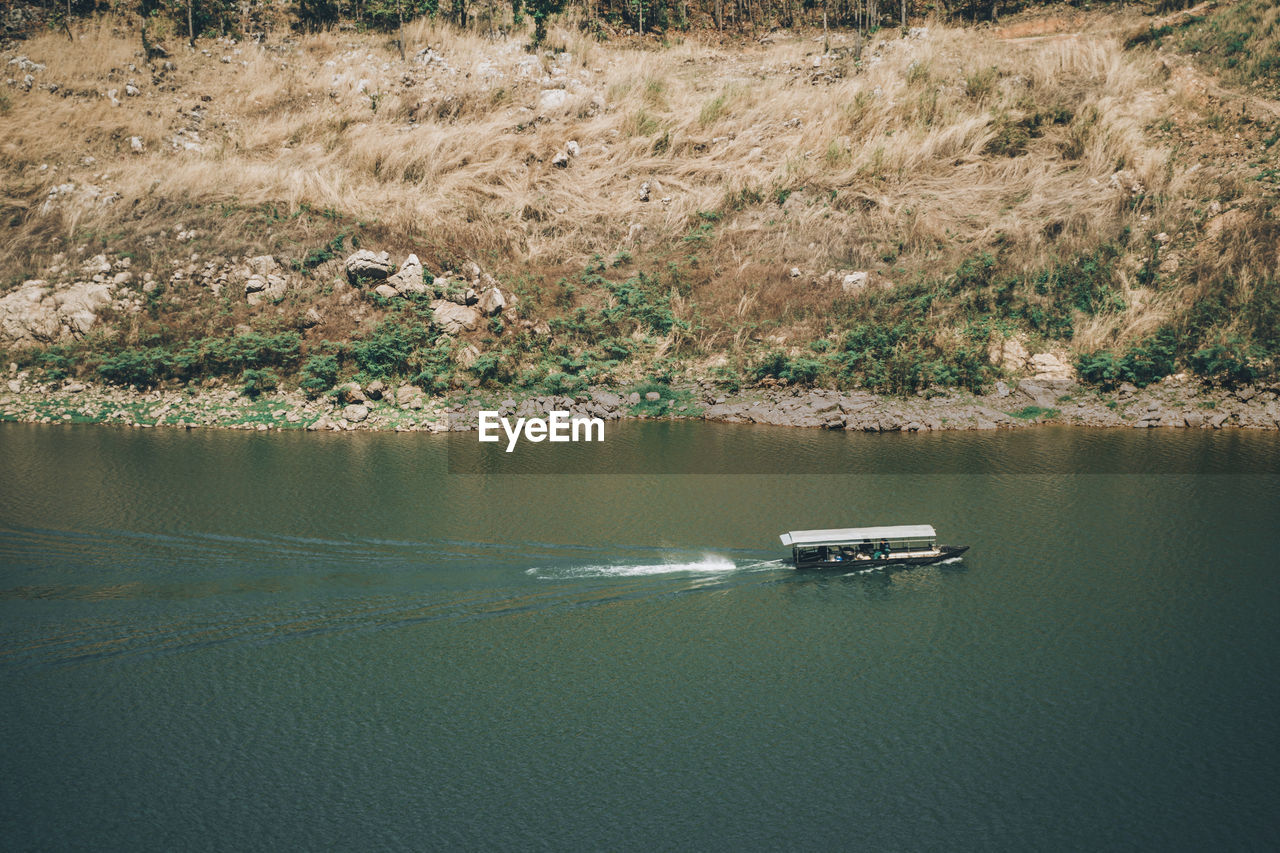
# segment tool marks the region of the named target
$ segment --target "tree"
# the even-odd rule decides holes
[[[546,39],[546,21],[549,17],[562,11],[566,0],[527,0],[526,5],[535,24],[534,39],[534,44],[539,45]]]

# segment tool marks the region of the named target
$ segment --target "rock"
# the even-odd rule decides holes
[[[607,409],[615,409],[622,405],[622,398],[615,394],[603,391],[597,391],[592,393],[592,400],[601,406]]]
[[[650,199],[650,183],[646,181],[642,183],[637,195],[639,202],[648,202]],[[629,231],[629,238],[635,230],[637,224],[632,224],[631,228]]]
[[[132,136],[130,139],[130,145],[132,153],[143,153],[144,149],[144,145],[142,139],[137,136]]]
[[[1075,380],[1075,369],[1068,363],[1056,355],[1049,353],[1039,353],[1030,358],[1030,367],[1034,373],[1034,378],[1038,379],[1059,380]]]
[[[1234,394],[1236,398],[1243,402],[1247,402],[1255,397],[1258,391],[1253,386],[1245,385],[1235,390]]]
[[[396,298],[401,296],[400,292],[394,287],[388,284],[384,283],[374,288],[374,292],[383,298],[390,299]]]
[[[1215,429],[1220,429],[1224,426],[1231,416],[1230,413],[1220,412],[1210,417],[1209,422],[1210,426]]]
[[[369,410],[367,406],[360,404],[352,404],[345,407],[342,412],[343,419],[352,423],[358,423],[366,420],[369,414]]]
[[[497,287],[491,287],[480,296],[477,307],[486,315],[491,316],[498,314],[506,307],[506,301],[501,292]]]
[[[420,387],[412,385],[402,385],[397,390],[395,394],[395,401],[397,406],[403,408],[421,408],[422,403],[425,393]],[[410,405],[417,401],[417,406]]]
[[[538,100],[538,108],[543,111],[552,111],[562,108],[566,103],[568,99],[568,92],[563,89],[547,89],[541,91]]]
[[[576,140],[571,140],[566,143],[565,149],[567,154],[571,157],[577,157],[580,151],[580,146]]]
[[[304,326],[309,328],[323,324],[324,320],[322,316],[315,307],[311,307],[305,313],[302,322]]]
[[[284,296],[288,288],[287,280],[283,276],[274,274],[268,274],[264,277],[255,274],[245,284],[247,300],[250,305],[256,305],[266,301],[277,302]]]
[[[358,382],[353,381],[349,381],[338,386],[337,390],[339,400],[345,403],[363,403],[367,401],[367,397]]]
[[[1073,383],[1067,380],[1035,380],[1025,379],[1018,382],[1017,387],[1018,392],[1030,398],[1035,405],[1046,409],[1058,407],[1057,399],[1068,392]]]
[[[1205,421],[1203,414],[1196,412],[1190,412],[1183,415],[1183,423],[1190,428],[1199,428],[1203,426]]]
[[[451,302],[439,300],[432,304],[434,322],[441,330],[448,334],[454,335],[474,330],[479,323],[481,316],[479,312],[473,308],[466,306],[461,306]]]
[[[463,369],[470,369],[480,357],[480,351],[476,346],[470,344],[461,348],[455,355],[455,361]]]
[[[366,394],[370,399],[377,400],[382,399],[386,390],[386,384],[381,380],[373,380],[364,389]]]
[[[551,162],[551,166],[559,168],[565,168],[568,166],[570,159],[569,155],[565,151],[561,151],[556,153]]]
[[[62,341],[80,337],[87,333],[97,320],[97,312],[111,304],[114,285],[110,282],[81,282],[53,287],[43,280],[28,280],[14,290],[0,298],[0,338],[16,344],[29,345]]]
[[[424,268],[416,254],[410,254],[399,270],[388,278],[386,283],[401,295],[419,294],[431,291],[424,281]]]
[[[631,392],[627,397],[627,404],[634,405],[639,403],[641,398],[639,392]]]
[[[468,288],[463,295],[463,304],[467,306],[475,306],[479,301],[479,295],[476,290],[472,288]]]
[[[656,391],[651,391],[644,394],[644,400],[651,402],[655,402],[661,399],[661,394]]]
[[[1012,393],[1007,384],[1002,381],[997,381],[995,384],[995,393],[998,398],[1003,398],[1008,397]]]
[[[1003,367],[1008,370],[1019,371],[1026,369],[1030,356],[1022,340],[1018,336],[999,341],[993,342],[989,350],[989,361],[994,365]]]
[[[393,266],[387,252],[376,254],[370,250],[361,249],[347,258],[344,265],[349,283],[359,285],[368,280],[385,280],[390,276]]]
[[[865,271],[855,271],[843,276],[841,282],[841,288],[843,293],[848,294],[854,294],[866,288],[869,278],[869,274]]]

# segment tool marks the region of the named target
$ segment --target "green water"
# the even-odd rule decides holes
[[[555,468],[544,454],[475,464],[460,436],[258,434],[0,425],[0,845],[8,850],[504,849],[1265,850],[1280,846],[1280,530],[1280,442],[1275,435],[1058,431],[918,438],[678,423],[616,425],[588,468],[629,473],[511,474]],[[797,574],[779,563],[779,531],[851,524],[933,523],[944,540],[973,546],[962,562],[884,574]],[[690,470],[805,472],[666,474],[683,464]],[[842,474],[852,461],[878,474]]]

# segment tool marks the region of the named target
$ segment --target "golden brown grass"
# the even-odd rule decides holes
[[[599,254],[699,255],[691,301],[714,323],[701,344],[726,346],[744,323],[786,322],[813,333],[839,287],[814,282],[827,270],[866,270],[895,283],[944,274],[978,251],[999,251],[1008,267],[1029,272],[1119,237],[1198,227],[1190,214],[1237,181],[1223,162],[1196,170],[1150,127],[1198,97],[1149,54],[1125,52],[1104,26],[1065,37],[1025,40],[935,25],[921,41],[881,35],[862,51],[860,70],[848,57],[813,60],[821,49],[806,37],[728,50],[688,42],[660,51],[604,45],[562,29],[551,34],[573,57],[528,54],[517,40],[496,41],[422,20],[405,28],[406,61],[382,38],[333,33],[255,44],[201,43],[210,56],[171,44],[175,70],[154,77],[137,54],[138,38],[123,22],[104,18],[71,43],[53,32],[24,43],[22,53],[47,66],[30,93],[11,93],[0,139],[8,247],[0,252],[6,280],[40,274],[43,246],[111,233],[118,251],[180,218],[213,234],[228,253],[252,254],[275,244],[246,212],[263,205],[333,211],[371,224],[394,256],[416,252],[434,268],[473,259],[499,274],[538,276]],[[1129,310],[1096,318],[1081,329],[1082,344],[1092,347],[1147,334],[1181,296],[1131,294]],[[121,196],[108,207],[73,196],[41,214],[39,205],[52,186],[90,183]],[[697,245],[682,240],[711,210],[722,216]],[[1228,246],[1212,263],[1229,264],[1257,257],[1253,248]],[[553,168],[551,158],[571,139],[582,149],[567,169]],[[184,150],[180,131],[197,130],[200,150]],[[564,103],[543,106],[544,91],[564,89]],[[446,62],[413,61],[428,46]],[[122,94],[129,80],[143,89],[139,98]],[[133,136],[141,138],[145,153],[130,152]],[[1123,270],[1131,287],[1137,256]],[[118,107],[101,95],[118,88]]]

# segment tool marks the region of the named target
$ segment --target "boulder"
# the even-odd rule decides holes
[[[388,284],[384,283],[374,288],[374,293],[387,299],[399,298],[401,294],[396,288]]]
[[[1055,379],[1036,380],[1032,379],[1025,379],[1018,382],[1017,389],[1019,393],[1031,399],[1035,405],[1046,409],[1058,407],[1058,398],[1068,393],[1073,383],[1067,380]]]
[[[454,357],[457,364],[464,369],[470,369],[476,362],[479,359],[480,353],[479,349],[473,345],[468,344],[457,351]]]
[[[111,282],[79,282],[66,286],[52,287],[42,280],[29,280],[0,299],[0,338],[16,344],[28,345],[57,342],[82,337],[97,322],[97,313],[111,303],[114,286]]]
[[[563,89],[547,89],[541,91],[538,100],[538,108],[543,111],[549,111],[556,110],[564,106],[568,99],[568,92]]]
[[[1034,374],[1034,379],[1057,380],[1074,380],[1075,376],[1074,368],[1067,362],[1058,356],[1051,353],[1038,353],[1030,358],[1030,367]]]
[[[1030,356],[1021,339],[1015,337],[993,342],[989,350],[989,360],[993,365],[1000,366],[1012,371],[1020,371],[1026,369]]]
[[[866,288],[869,278],[868,272],[864,271],[855,271],[842,276],[841,287],[843,293],[848,294],[855,294]]]
[[[360,385],[354,381],[350,381],[338,386],[337,390],[339,400],[345,403],[364,403],[368,399]]]
[[[348,280],[352,285],[360,285],[365,281],[374,280],[381,281],[387,279],[391,274],[393,267],[387,252],[375,253],[370,250],[359,250],[347,258],[344,264]]]
[[[399,270],[388,278],[386,283],[393,288],[401,295],[405,296],[429,292],[430,288],[424,283],[424,267],[416,255],[411,253]]]
[[[315,307],[311,307],[306,312],[303,318],[302,325],[308,328],[323,324],[324,320],[323,317]]]
[[[506,307],[506,301],[501,292],[497,287],[491,287],[480,296],[477,307],[486,315],[491,316],[498,314]]]
[[[472,307],[458,305],[452,302],[438,300],[432,304],[434,322],[445,333],[454,335],[474,330],[480,322],[481,314]]]
[[[401,408],[421,408],[425,392],[420,387],[412,385],[402,385],[397,390],[395,394],[395,401],[397,406]],[[413,405],[416,401],[417,405]]]
[[[263,275],[254,274],[245,282],[246,301],[251,305],[256,305],[266,301],[275,302],[284,297],[288,287],[287,281],[283,276],[272,273]]]
[[[373,380],[364,388],[367,397],[374,400],[381,400],[386,390],[386,384],[381,380]]]
[[[358,423],[366,420],[369,414],[369,408],[363,404],[353,403],[345,407],[342,412],[343,419],[352,423]]]

